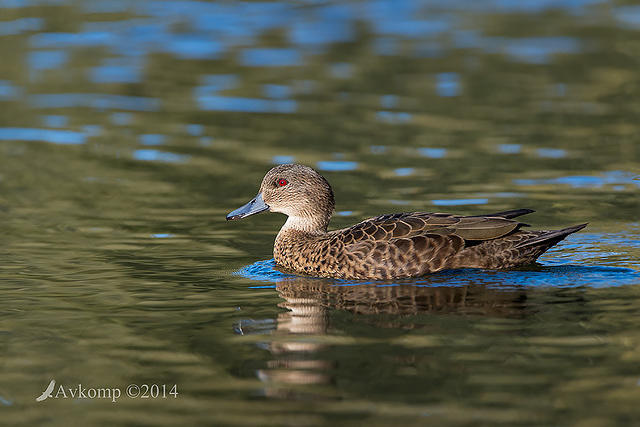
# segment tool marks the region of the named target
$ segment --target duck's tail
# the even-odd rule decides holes
[[[586,227],[589,223],[586,223],[558,230],[546,231],[530,239],[521,242],[516,245],[515,248],[521,248],[537,246],[548,248],[561,241],[569,235],[578,231]]]
[[[545,231],[541,230],[527,231],[521,230],[498,239],[488,240],[476,245],[467,246],[454,257],[449,268],[478,268],[501,269],[517,267],[535,262],[538,257],[569,235],[584,228],[587,224],[581,224],[559,230]]]

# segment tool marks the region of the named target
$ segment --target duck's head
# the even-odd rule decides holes
[[[243,206],[231,212],[226,216],[226,220],[236,220],[268,210],[272,212],[281,212],[289,217],[284,227],[307,231],[326,231],[335,204],[332,190],[326,179],[313,169],[303,165],[291,164],[277,166],[268,171],[261,184],[260,190],[255,198]]]

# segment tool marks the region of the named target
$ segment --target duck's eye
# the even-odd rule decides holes
[[[277,186],[282,187],[287,185],[288,183],[289,182],[285,179],[281,178],[276,181]]]

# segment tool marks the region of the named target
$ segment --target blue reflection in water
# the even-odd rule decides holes
[[[98,125],[86,125],[82,127],[82,128],[85,134],[89,137],[98,135],[102,133],[102,126]]]
[[[217,58],[224,50],[222,44],[211,39],[204,34],[200,35],[196,34],[173,34],[170,38],[163,46],[164,51],[174,54],[176,57],[186,59],[210,59]]]
[[[243,51],[241,57],[241,62],[247,66],[256,66],[260,67],[265,66],[275,67],[288,66],[296,66],[301,64],[302,60],[302,56],[298,50],[289,48],[250,48]]]
[[[131,113],[121,112],[116,112],[112,114],[111,113],[110,120],[111,122],[117,125],[124,126],[130,124],[133,120],[133,116]]]
[[[561,9],[573,13],[582,13],[585,7],[604,0],[489,0],[485,2],[436,0],[429,2],[429,8],[446,11],[425,13],[425,3],[408,0],[370,0],[362,4],[311,2],[311,7],[302,8],[295,4],[280,2],[143,1],[138,2],[95,0],[81,4],[88,14],[130,13],[141,17],[122,21],[107,21],[103,19],[85,23],[77,33],[57,32],[34,34],[30,39],[31,46],[40,48],[108,47],[112,52],[127,56],[141,56],[156,52],[168,52],[179,58],[193,59],[218,58],[221,54],[238,45],[248,46],[268,29],[286,28],[285,36],[291,43],[307,50],[284,48],[248,48],[240,55],[240,61],[247,66],[293,66],[302,64],[305,52],[323,52],[330,44],[350,41],[354,39],[358,21],[364,21],[378,36],[372,40],[374,50],[381,55],[397,54],[399,38],[423,39],[417,47],[418,54],[436,55],[441,53],[442,45],[432,37],[447,32],[452,34],[456,45],[464,47],[478,47],[487,51],[504,53],[517,60],[536,63],[547,62],[551,54],[576,52],[579,48],[577,41],[567,37],[547,37],[512,40],[508,39],[484,38],[468,30],[457,30],[451,10],[473,10],[478,14],[509,13],[537,13],[551,9]],[[41,30],[44,22],[41,18],[21,18],[12,21],[0,22],[0,35],[9,35]],[[0,0],[0,8],[27,7],[45,4],[67,5],[67,0]],[[616,8],[614,14],[623,24],[637,26],[639,13],[635,6]],[[133,80],[131,70],[107,70],[105,76],[117,76],[121,79]],[[184,32],[175,34],[176,23]]]
[[[413,174],[415,170],[414,169],[414,168],[407,167],[405,168],[398,168],[394,170],[394,173],[398,176],[409,176]]]
[[[582,266],[566,264],[554,266],[534,266],[529,270],[522,269],[514,270],[493,270],[471,269],[447,270],[419,278],[398,280],[391,283],[380,281],[360,281],[336,279],[317,279],[324,281],[328,281],[335,286],[359,286],[366,285],[389,286],[446,287],[456,287],[472,285],[483,285],[493,289],[502,289],[506,290],[525,287],[553,287],[566,288],[587,286],[597,288],[603,288],[638,284],[640,280],[640,272],[628,268],[597,266]],[[276,269],[275,261],[271,259],[256,262],[240,269],[233,274],[249,279],[264,282],[277,283],[284,280],[295,280],[298,276],[281,272]],[[310,276],[304,276],[308,280]]]
[[[242,38],[249,39],[266,30],[289,25],[295,17],[294,12],[289,4],[274,2],[189,2],[181,1],[167,2],[163,1],[160,9],[151,13],[162,12],[168,16],[185,15],[184,19],[189,19],[194,29],[201,31],[212,31],[227,38]],[[146,8],[142,2],[138,2],[143,12]],[[168,2],[175,10],[171,12],[171,7],[165,7]]]
[[[144,134],[139,136],[140,143],[143,145],[149,146],[162,145],[165,143],[166,137],[165,135],[159,134]]]
[[[151,237],[154,238],[170,238],[174,237],[174,234],[168,233],[154,233],[156,234],[151,234]]]
[[[427,36],[437,35],[450,29],[451,25],[447,16],[440,16],[436,19],[424,20],[415,18],[420,16],[421,8],[424,6],[418,2],[410,0],[376,0],[368,3],[368,7],[365,7],[363,16],[373,25],[377,33],[401,36],[412,38],[419,38]]]
[[[168,152],[164,152],[152,149],[142,149],[134,151],[133,155],[134,159],[138,160],[149,161],[156,161],[174,163],[182,163],[186,162],[190,159],[190,155],[185,155]]]
[[[418,152],[423,156],[430,158],[443,158],[447,155],[447,150],[444,148],[428,148],[424,147],[426,148],[418,148]]]
[[[0,80],[0,100],[9,100],[18,97],[22,92],[21,88],[14,86],[10,81]]]
[[[519,144],[501,144],[498,146],[498,150],[502,153],[509,154],[516,154],[520,153],[521,149],[521,145]]]
[[[441,73],[436,75],[436,91],[439,96],[444,97],[454,97],[459,95],[460,93],[459,75],[457,73],[449,72],[447,73]]]
[[[98,14],[99,13],[115,13],[128,11],[133,5],[130,0],[95,0],[88,2],[81,2],[82,6],[86,12]]]
[[[608,1],[606,0],[520,0],[516,1],[506,0],[490,0],[487,2],[479,2],[469,1],[463,2],[465,9],[481,9],[492,13],[496,11],[511,12],[537,13],[554,9],[566,10],[573,13],[581,13],[585,7],[596,4]]]
[[[0,0],[0,8],[20,8],[31,7],[41,5],[62,5],[68,0]]]
[[[311,45],[324,45],[334,43],[350,41],[354,38],[354,18],[358,12],[353,10],[354,6],[347,4],[329,4],[311,10],[311,19],[298,19],[293,22],[289,33],[290,39],[294,44]]]
[[[431,203],[437,206],[449,206],[470,205],[487,204],[489,199],[483,198],[479,198],[477,199],[440,199],[432,200]]]
[[[316,163],[316,167],[320,170],[327,171],[349,171],[357,169],[359,163],[351,161],[320,161]]]
[[[269,84],[265,84],[263,87],[263,93],[266,97],[280,99],[287,98],[291,96],[291,89],[287,86],[283,85]]]
[[[567,151],[563,149],[541,148],[537,149],[537,153],[539,157],[554,158],[563,158],[567,156]]]
[[[154,111],[159,109],[160,105],[160,100],[155,98],[141,97],[120,95],[100,94],[72,93],[64,93],[62,94],[39,94],[30,96],[29,100],[32,105],[39,108],[58,108],[87,107],[101,110],[106,109],[118,109],[144,111]]]
[[[0,21],[0,36],[15,35],[20,34],[24,32],[37,31],[42,30],[44,23],[43,19],[39,18],[21,18],[11,21]]]
[[[114,33],[103,31],[101,32],[89,32],[67,33],[39,33],[31,36],[30,41],[32,47],[41,48],[53,47],[54,48],[77,47],[108,46],[112,46],[120,42]]]
[[[615,8],[613,12],[614,17],[619,21],[625,26],[633,28],[637,28],[640,27],[640,5],[634,5],[632,6],[626,6]]]
[[[68,123],[68,118],[67,116],[57,115],[47,115],[42,118],[45,125],[46,126],[55,128],[59,128],[66,127]]]
[[[396,95],[388,94],[380,97],[380,103],[381,107],[388,109],[394,108],[396,107],[398,102],[398,98]]]
[[[148,146],[153,146],[162,145],[165,143],[166,137],[165,135],[159,134],[144,134],[139,136],[140,143],[143,145]]]
[[[568,185],[575,188],[599,188],[605,185],[620,184],[628,184],[640,187],[640,176],[629,172],[621,171],[611,171],[599,176],[591,176],[587,175],[583,176],[568,176],[550,179],[518,179],[514,180],[514,184],[526,186],[552,184]]]
[[[64,51],[53,50],[51,51],[39,51],[29,52],[27,58],[28,66],[33,70],[43,70],[60,68],[62,66],[68,61],[68,52]]]
[[[197,98],[197,101],[201,109],[215,111],[244,112],[267,113],[281,113],[286,114],[295,113],[297,109],[297,102],[293,100],[271,100],[256,98],[230,97],[211,95],[204,95]]]
[[[186,125],[186,130],[189,135],[196,136],[200,136],[203,134],[204,130],[204,126],[199,124],[190,124]]]
[[[133,83],[141,81],[141,67],[137,64],[128,64],[127,62],[111,60],[105,61],[105,65],[94,67],[89,73],[89,77],[92,82],[99,83]]]
[[[271,282],[286,278],[296,277],[295,275],[283,273],[275,269],[275,263],[273,259],[269,260],[258,261],[239,270],[233,274],[254,280],[267,281]]]
[[[289,155],[276,155],[272,157],[272,163],[275,164],[287,164],[294,163],[295,158],[293,156]]]
[[[71,145],[84,144],[87,136],[83,133],[70,131],[32,128],[0,128],[0,140],[38,141],[64,145]]]

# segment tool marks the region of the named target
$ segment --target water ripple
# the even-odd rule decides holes
[[[142,149],[134,151],[133,155],[134,159],[138,160],[147,161],[156,161],[172,163],[183,163],[187,162],[190,158],[190,156],[168,152],[164,152],[156,150],[150,149]]]
[[[29,100],[32,105],[39,108],[61,108],[84,107],[99,109],[119,109],[139,111],[157,111],[160,107],[160,100],[154,98],[122,95],[100,94],[76,93],[63,93],[59,94],[38,94],[29,96]]]
[[[593,175],[577,175],[561,177],[550,179],[518,179],[514,180],[515,185],[530,186],[550,184],[555,184],[568,185],[574,188],[600,188],[606,185],[625,184],[634,185],[640,187],[640,177],[636,174],[624,171],[608,171],[599,176]]]
[[[73,145],[84,144],[86,140],[86,136],[84,133],[62,130],[57,130],[33,128],[0,128],[0,140],[38,141],[64,145]]]
[[[510,289],[524,287],[549,287],[560,288],[585,287],[601,288],[640,284],[640,272],[628,268],[601,266],[558,265],[560,266],[533,266],[528,269],[502,270],[492,270],[470,269],[448,270],[432,274],[421,278],[400,280],[391,282],[363,280],[358,281],[335,279],[325,279],[317,278],[317,280],[330,280],[334,286],[354,286],[367,285],[388,286],[411,285],[421,287],[440,287],[445,286],[456,287],[472,285],[481,285],[496,289]],[[309,276],[300,276],[284,273],[276,269],[275,261],[271,259],[256,262],[237,271],[234,274],[248,279],[265,282],[275,283],[297,277],[309,279]]]

